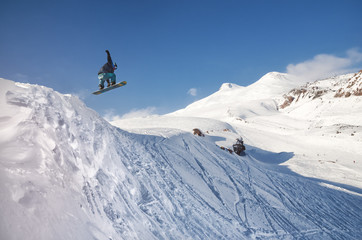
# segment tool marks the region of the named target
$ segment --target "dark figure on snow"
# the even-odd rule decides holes
[[[244,151],[246,150],[246,149],[244,145],[243,138],[241,137],[237,139],[235,140],[237,140],[236,144],[233,145],[233,149],[236,154],[240,156],[245,155]]]
[[[98,73],[99,84],[99,88],[100,90],[104,88],[104,82],[107,81],[107,87],[108,87],[115,84],[116,82],[116,76],[114,73],[114,72],[117,68],[117,64],[113,64],[110,54],[108,50],[106,50],[107,56],[107,63],[102,66]],[[111,79],[111,83],[110,81]]]

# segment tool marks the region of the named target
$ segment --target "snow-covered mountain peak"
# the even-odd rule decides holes
[[[253,94],[258,94],[265,97],[260,97],[263,98],[268,98],[275,97],[290,90],[291,89],[300,85],[301,84],[297,81],[296,81],[286,73],[272,72],[265,74],[262,78],[257,81],[249,86],[248,87],[249,91],[253,91],[255,93]]]
[[[285,85],[286,82],[291,81],[288,75],[289,74],[277,72],[269,72],[263,76],[257,81],[251,85],[249,86],[261,85],[265,86],[265,87],[273,85]]]
[[[171,115],[182,116],[190,116],[207,117],[222,120],[228,118],[244,118],[261,114],[268,115],[272,114],[278,109],[273,99],[283,93],[287,92],[291,89],[296,86],[296,83],[289,79],[287,74],[275,72],[272,72],[265,75],[258,81],[246,87],[242,87],[236,84],[225,83],[221,86],[220,90],[205,98],[191,104],[184,109],[182,109],[171,114]]]
[[[275,72],[270,72],[266,74],[258,81],[263,81],[267,79],[274,79],[281,80],[285,80],[289,79],[286,77],[289,76],[285,73]]]
[[[223,91],[232,89],[234,90],[239,88],[243,88],[243,87],[233,83],[223,83],[219,89],[219,91]]]

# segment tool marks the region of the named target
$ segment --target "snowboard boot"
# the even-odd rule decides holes
[[[111,86],[115,85],[117,83],[115,82],[111,82]]]
[[[99,86],[99,90],[100,90],[104,89],[104,85],[103,87],[100,83]]]
[[[105,80],[107,81],[107,87],[110,87],[111,85],[109,79]]]

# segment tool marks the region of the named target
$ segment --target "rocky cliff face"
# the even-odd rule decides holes
[[[309,101],[326,96],[337,98],[347,98],[351,96],[362,96],[362,70],[357,73],[344,75],[328,79],[317,81],[312,83],[308,83],[304,86],[292,89],[289,93],[283,95],[283,98],[279,104],[279,108],[283,109],[295,104],[303,102]]]
[[[335,95],[335,97],[343,97],[358,96],[362,96],[362,70],[359,71],[359,72],[353,75],[354,76],[350,78],[345,85],[341,87]]]

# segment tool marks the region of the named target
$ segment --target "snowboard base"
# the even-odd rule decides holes
[[[105,88],[104,89],[93,92],[94,95],[98,95],[103,93],[114,89],[125,85],[128,83],[125,81],[121,81],[123,82],[117,83],[109,87]]]

